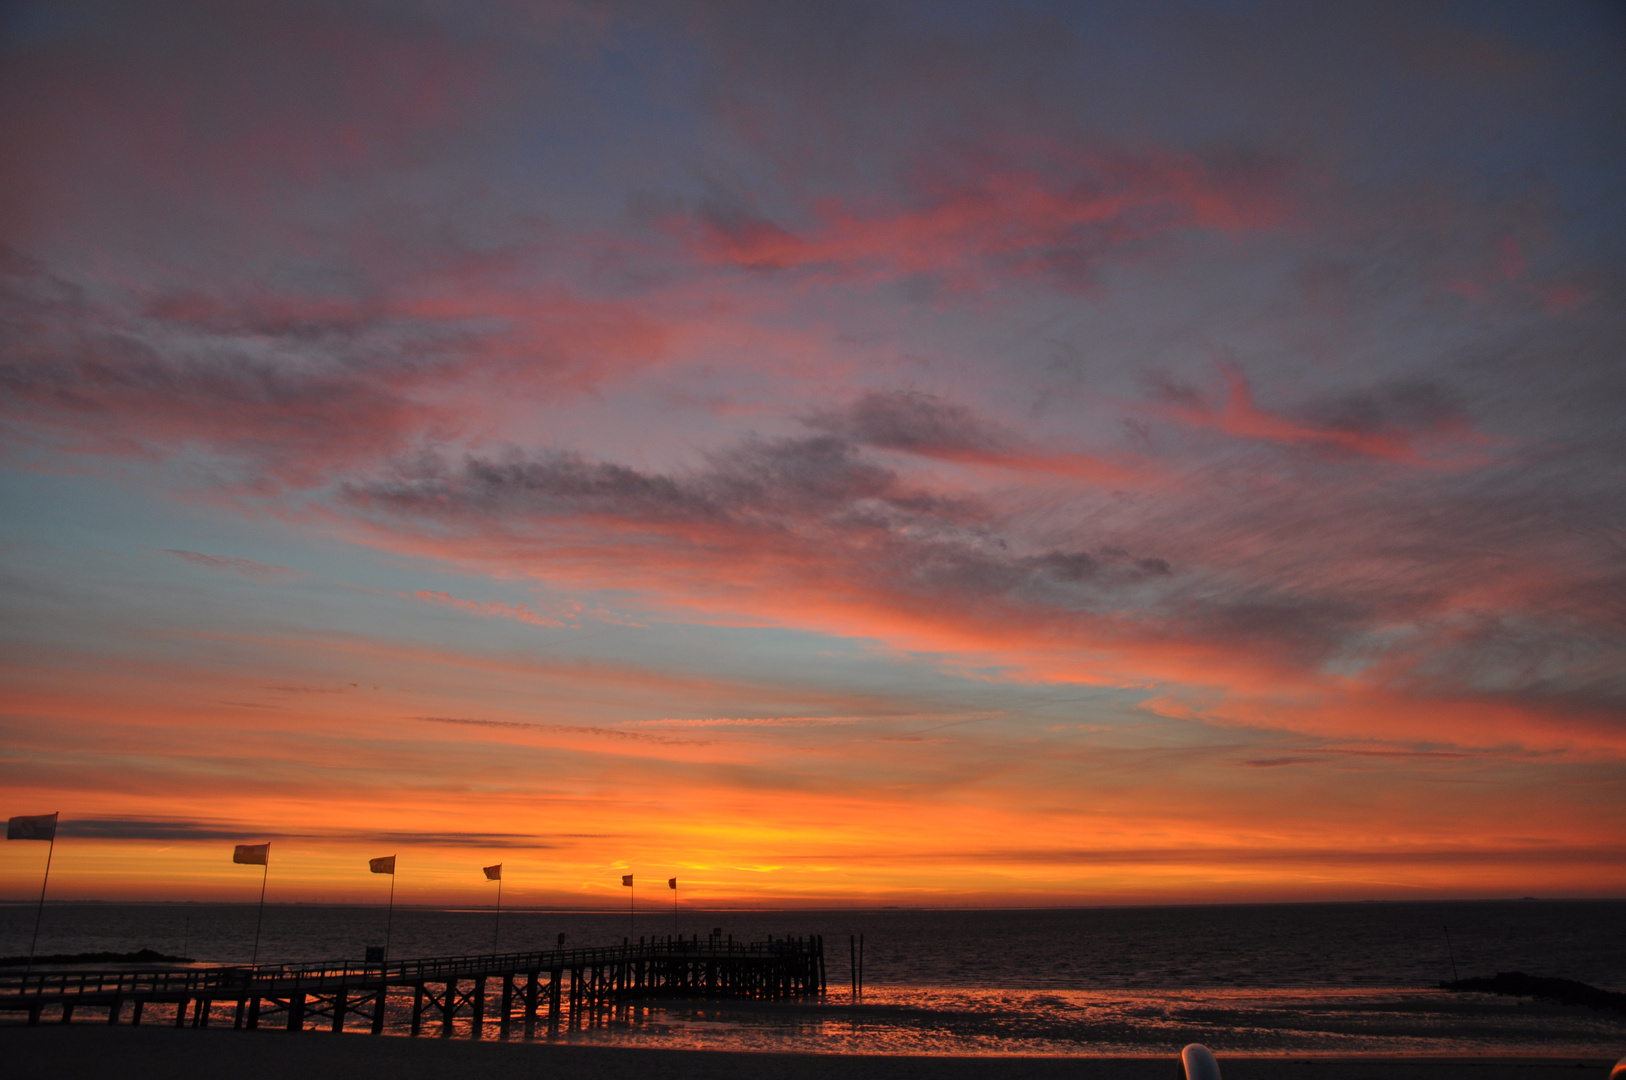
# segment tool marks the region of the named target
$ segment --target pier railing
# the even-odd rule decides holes
[[[497,969],[517,971],[567,969],[668,957],[725,958],[770,957],[793,954],[807,949],[806,939],[782,939],[740,943],[722,939],[672,939],[664,938],[610,946],[403,960],[378,964],[318,963],[291,965],[262,965],[232,970],[251,972],[256,979],[275,981],[285,979],[385,979],[393,985],[407,985],[422,979],[434,981],[447,976],[472,977]],[[0,994],[5,983],[0,975]]]

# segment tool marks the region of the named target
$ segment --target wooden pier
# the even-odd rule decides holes
[[[313,1024],[337,1033],[361,1024],[376,1035],[384,1032],[392,990],[403,1008],[405,992],[411,991],[410,1035],[438,1027],[440,1036],[451,1037],[456,1019],[466,1016],[474,1039],[482,1038],[488,1019],[496,1019],[499,1037],[508,1037],[517,1023],[529,1039],[541,1022],[554,1032],[563,1022],[575,1027],[604,1008],[627,1002],[666,998],[771,1000],[823,995],[826,987],[822,936],[741,943],[714,937],[648,939],[612,947],[469,956],[355,965],[330,964],[77,971],[0,972],[0,1011],[26,1012],[29,1024],[39,1024],[49,1008],[64,1025],[94,1009],[107,1024],[117,1024],[127,1010],[130,1024],[142,1024],[145,1011],[154,1006],[174,1006],[162,1020],[181,1026],[208,1027],[218,1006],[230,1007],[233,1027],[251,1029],[267,1026],[304,1031]]]

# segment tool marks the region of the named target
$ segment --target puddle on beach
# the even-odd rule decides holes
[[[1195,1040],[1225,1052],[1257,1054],[1533,1055],[1614,1054],[1626,1039],[1626,1017],[1585,1009],[1418,989],[1358,990],[1024,991],[916,988],[867,989],[862,1005],[854,1009],[844,994],[821,1005],[687,1005],[680,1003],[629,1009],[598,1026],[560,1036],[570,1041],[771,1051],[904,1054],[1166,1055]]]

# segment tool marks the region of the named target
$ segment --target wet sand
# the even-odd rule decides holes
[[[77,1025],[0,1028],[0,1057],[7,1080],[105,1080],[170,1080],[191,1076],[228,1076],[235,1080],[326,1080],[455,1080],[477,1076],[558,1080],[974,1080],[1175,1080],[1180,1070],[1175,1058],[909,1057],[772,1054],[416,1039],[319,1032],[256,1032]],[[1569,1080],[1606,1076],[1613,1062],[1595,1059],[1220,1058],[1226,1080],[1421,1080],[1440,1076],[1452,1080]]]

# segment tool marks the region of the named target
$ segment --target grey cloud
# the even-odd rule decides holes
[[[82,290],[37,262],[11,252],[0,252],[0,425],[13,440],[48,440],[62,433],[108,450],[170,452],[193,442],[229,452],[250,452],[266,470],[299,476],[349,458],[363,446],[397,445],[417,409],[399,395],[397,383],[412,370],[412,347],[392,333],[388,360],[381,337],[337,356],[299,341],[267,341],[252,335],[222,333],[218,328],[181,326],[130,316],[87,299]]]
[[[194,842],[211,841],[238,843],[299,839],[343,840],[365,842],[441,845],[466,844],[490,847],[545,848],[556,846],[551,841],[568,838],[594,837],[607,834],[550,834],[543,836],[503,832],[477,831],[396,832],[384,831],[296,831],[245,824],[177,819],[106,818],[77,819],[64,817],[59,824],[59,835],[71,838],[168,842]]]
[[[981,422],[970,409],[918,391],[871,392],[863,395],[845,409],[816,411],[806,421],[812,427],[860,444],[927,455],[970,452],[983,453],[1000,450],[1012,440]]]
[[[1201,640],[1225,642],[1234,647],[1265,647],[1273,657],[1293,656],[1306,663],[1323,659],[1369,623],[1373,611],[1354,600],[1331,593],[1296,592],[1259,586],[1239,595],[1184,596],[1171,614],[1187,635]]]
[[[1023,560],[1024,565],[1050,574],[1061,580],[1068,581],[1081,581],[1095,576],[1100,565],[1097,559],[1086,553],[1081,552],[1069,553],[1055,551],[1039,556],[1033,556]]]
[[[908,485],[893,471],[865,459],[853,443],[829,435],[802,439],[750,439],[707,455],[702,469],[665,475],[558,454],[529,459],[515,452],[501,459],[470,457],[459,467],[431,461],[404,466],[396,480],[350,485],[342,495],[355,510],[413,527],[455,530],[477,546],[482,534],[543,538],[550,529],[580,519],[617,523],[644,536],[642,543],[695,544],[693,527],[707,530],[705,543],[757,555],[773,550],[850,575],[853,585],[888,595],[913,594],[936,605],[961,606],[998,598],[1057,611],[1078,608],[1094,593],[1169,577],[1169,561],[1112,548],[1094,550],[1018,543],[1006,520],[978,500],[932,493]]]
[[[528,348],[518,356],[508,344],[508,320],[476,312],[420,315],[410,306],[355,290],[327,294],[280,291],[249,280],[234,280],[216,290],[169,292],[134,309],[134,298],[94,295],[42,262],[0,246],[0,442],[48,445],[59,442],[121,456],[165,456],[202,446],[235,466],[256,487],[305,486],[402,452],[428,435],[456,425],[455,409],[425,392],[478,372],[498,372],[529,387],[580,387],[597,379],[597,362],[564,345]],[[490,268],[458,265],[464,256],[450,240],[441,254],[450,269],[477,276]],[[501,263],[514,256],[499,251],[467,259]],[[434,268],[421,270],[427,283],[439,284]],[[559,319],[575,319],[564,304]]]
[[[1140,373],[1137,378],[1150,398],[1158,403],[1190,408],[1206,408],[1207,402],[1200,389],[1175,377],[1166,371],[1151,370]]]
[[[71,837],[103,839],[169,841],[233,840],[244,843],[259,835],[225,824],[169,819],[80,819],[62,818],[59,828],[60,834]]]
[[[431,461],[406,467],[400,480],[346,488],[347,497],[354,503],[439,516],[450,514],[491,515],[522,512],[541,520],[556,516],[593,515],[652,523],[701,523],[773,527],[794,521],[843,520],[849,525],[883,527],[889,519],[906,518],[918,527],[933,519],[946,524],[972,510],[970,502],[945,499],[906,487],[893,471],[863,460],[851,444],[828,436],[798,440],[752,440],[707,457],[707,469],[688,475],[659,476],[612,463],[591,463],[575,455],[554,453],[531,459],[515,452],[499,459],[469,456],[459,470]]]
[[[1310,403],[1305,412],[1313,423],[1329,430],[1361,434],[1369,434],[1389,431],[1424,432],[1466,423],[1468,418],[1457,396],[1440,381],[1412,378],[1386,383],[1365,391],[1349,392]]]

